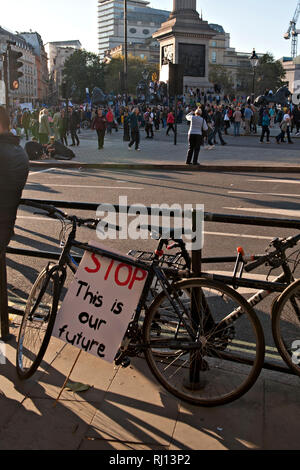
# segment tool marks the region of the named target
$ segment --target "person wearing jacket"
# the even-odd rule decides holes
[[[131,150],[131,148],[135,143],[135,149],[136,151],[140,151],[139,145],[140,141],[139,122],[139,121],[138,117],[140,112],[138,107],[137,107],[130,113],[129,118],[131,133],[131,140],[128,146],[128,149]]]
[[[4,108],[0,106],[0,253],[5,251],[13,234],[14,226],[16,218],[17,209],[20,202],[21,196],[27,180],[29,168],[29,162],[26,153],[19,143],[19,138],[9,132],[10,127],[9,116]]]
[[[51,135],[51,130],[49,122],[48,111],[47,109],[42,109],[39,115],[39,140],[40,144],[44,145],[48,143],[50,135]]]
[[[199,165],[198,161],[199,151],[200,153],[201,144],[203,144],[203,131],[207,131],[208,127],[206,122],[202,116],[202,111],[199,107],[194,113],[192,112],[186,115],[186,120],[190,122],[190,127],[188,135],[189,137],[189,146],[186,161],[186,165]]]
[[[98,148],[99,150],[103,149],[104,144],[104,140],[106,128],[106,120],[101,109],[98,109],[95,117],[92,123],[92,130],[96,130],[98,138]]]
[[[218,106],[213,116],[214,125],[214,129],[212,135],[210,135],[209,140],[209,145],[212,146],[214,145],[214,141],[216,136],[216,134],[218,134],[220,141],[222,145],[226,145],[226,143],[223,138],[222,135],[221,131],[223,123],[223,119],[222,108],[221,106]]]
[[[79,113],[76,109],[72,108],[72,110],[70,118],[70,131],[72,140],[72,144],[69,146],[75,146],[77,144],[78,147],[80,145],[80,141],[77,134],[77,131],[80,127],[80,117]],[[76,144],[75,143],[76,140]]]

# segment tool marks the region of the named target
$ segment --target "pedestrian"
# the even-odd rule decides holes
[[[187,165],[199,165],[198,160],[200,149],[203,144],[204,132],[208,131],[208,127],[206,122],[202,116],[202,110],[198,107],[194,114],[193,111],[187,115],[186,118],[190,123],[190,127],[188,135],[189,144],[186,162]]]
[[[283,117],[283,119],[281,123],[280,124],[281,133],[277,136],[276,137],[276,141],[278,145],[281,141],[283,143],[286,141],[284,140],[285,134],[287,134],[288,142],[289,144],[293,144],[292,140],[291,139],[290,133],[291,117],[289,112],[287,111],[286,111]]]
[[[148,139],[153,139],[154,135],[153,130],[153,125],[154,115],[150,108],[148,108],[144,114],[145,127],[146,137]]]
[[[110,134],[112,133],[112,131],[114,120],[114,115],[111,109],[112,108],[109,108],[105,118],[106,118],[107,128],[107,133]]]
[[[72,143],[70,146],[75,146],[77,144],[78,147],[80,145],[80,141],[78,137],[77,132],[80,127],[80,117],[78,111],[74,108],[73,107],[71,111],[70,122],[70,128]]]
[[[249,135],[250,133],[250,128],[252,116],[253,116],[253,112],[248,104],[245,106],[244,115],[245,131],[245,135]]]
[[[214,115],[213,114],[214,128],[213,133],[211,134],[209,138],[209,142],[208,142],[211,147],[213,147],[215,140],[216,134],[218,134],[220,141],[223,146],[227,144],[224,140],[222,136],[222,132],[221,132],[223,120],[222,117],[222,106],[217,106]]]
[[[10,126],[9,116],[4,107],[0,107],[0,252],[4,253],[14,232],[14,226],[16,218],[17,209],[27,180],[29,168],[29,162],[26,153],[19,143],[20,139],[9,132]]]
[[[139,122],[138,115],[139,117],[140,112],[138,107],[135,107],[131,113],[130,112],[129,118],[131,133],[131,140],[128,146],[128,149],[131,150],[131,148],[135,143],[135,149],[136,151],[140,151],[139,145],[140,141]]]
[[[242,121],[242,115],[240,107],[237,107],[234,113],[233,113],[234,131],[234,136],[240,136],[240,128]]]
[[[260,143],[263,143],[265,134],[267,135],[267,143],[270,143],[270,139],[269,141],[270,135],[270,131],[269,127],[271,122],[269,114],[267,110],[265,109],[263,113],[262,120],[262,132],[260,140]]]
[[[27,142],[29,139],[29,131],[31,118],[31,114],[29,110],[29,109],[26,108],[23,113],[22,118],[22,127],[24,130]]]
[[[99,150],[103,149],[104,144],[104,140],[106,128],[106,120],[103,114],[102,108],[101,110],[100,107],[97,111],[97,114],[92,123],[92,130],[96,130],[98,138],[98,148]]]
[[[43,145],[48,143],[49,139],[49,137],[51,134],[51,130],[49,122],[49,117],[48,115],[49,113],[47,109],[42,109],[39,115],[39,143]]]
[[[130,142],[130,124],[129,117],[128,108],[125,108],[124,111],[122,118],[123,122],[123,141],[126,142]]]
[[[59,136],[61,143],[66,145],[67,147],[68,145],[67,135],[68,131],[68,119],[66,113],[64,109],[62,109],[61,112],[61,119],[59,122]]]
[[[168,127],[166,133],[167,137],[169,135],[169,131],[172,130],[175,135],[174,122],[175,124],[175,117],[173,111],[171,111],[168,113],[167,120],[167,125]]]
[[[60,137],[60,129],[62,125],[61,120],[62,122],[62,117],[59,108],[56,108],[55,112],[53,116],[53,131],[55,139],[56,140],[58,140]]]

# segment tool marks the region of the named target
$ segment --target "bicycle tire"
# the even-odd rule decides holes
[[[33,285],[26,304],[24,314],[20,328],[18,339],[16,358],[16,365],[17,373],[20,379],[25,380],[29,378],[35,373],[43,358],[50,340],[56,316],[58,304],[58,266],[50,268],[46,268],[42,270]],[[35,307],[34,318],[30,317],[33,307]],[[36,348],[32,340],[40,340]],[[43,289],[45,291],[39,300],[39,297]]]
[[[179,281],[173,286],[181,297],[181,308],[182,320],[170,302],[168,296],[163,292],[157,296],[148,311],[144,321],[143,332],[145,347],[145,356],[150,369],[156,378],[165,389],[178,398],[193,405],[206,406],[218,406],[234,401],[246,393],[255,383],[263,367],[265,349],[264,334],[260,323],[253,309],[245,299],[235,291],[222,283],[200,278]],[[189,312],[184,312],[183,301],[187,300],[186,305],[190,305],[191,300],[194,296],[201,299],[201,305],[194,302],[193,312],[197,313],[199,325],[195,329]],[[196,380],[196,385],[186,378],[191,372],[191,365],[200,367],[200,380]],[[232,324],[224,325],[220,321],[233,312],[241,312]],[[203,311],[209,309],[209,317],[214,318],[214,323],[208,324],[208,320],[201,318]],[[192,338],[187,326],[195,337],[200,332],[198,339]],[[245,325],[251,326],[251,331],[245,332]]]
[[[297,280],[289,286],[287,288],[279,297],[272,310],[272,331],[275,344],[282,358],[291,369],[300,377],[300,280]]]

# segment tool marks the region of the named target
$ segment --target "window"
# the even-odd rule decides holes
[[[212,63],[216,63],[217,61],[217,55],[215,51],[213,51],[212,54]]]
[[[212,47],[216,47],[217,43],[216,45],[216,41],[212,41]]]
[[[143,32],[144,35],[149,35],[150,33],[151,32],[147,29],[144,29]]]
[[[134,28],[130,28],[129,32],[130,30],[130,33],[134,34],[138,31]]]

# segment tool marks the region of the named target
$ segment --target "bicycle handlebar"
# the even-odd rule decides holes
[[[297,235],[289,238],[285,240],[278,241],[279,247],[274,251],[266,255],[263,255],[259,256],[257,260],[252,262],[244,267],[244,270],[249,273],[262,265],[272,259],[286,251],[286,250],[295,246],[300,240],[300,234]],[[256,255],[255,258],[257,257]]]

